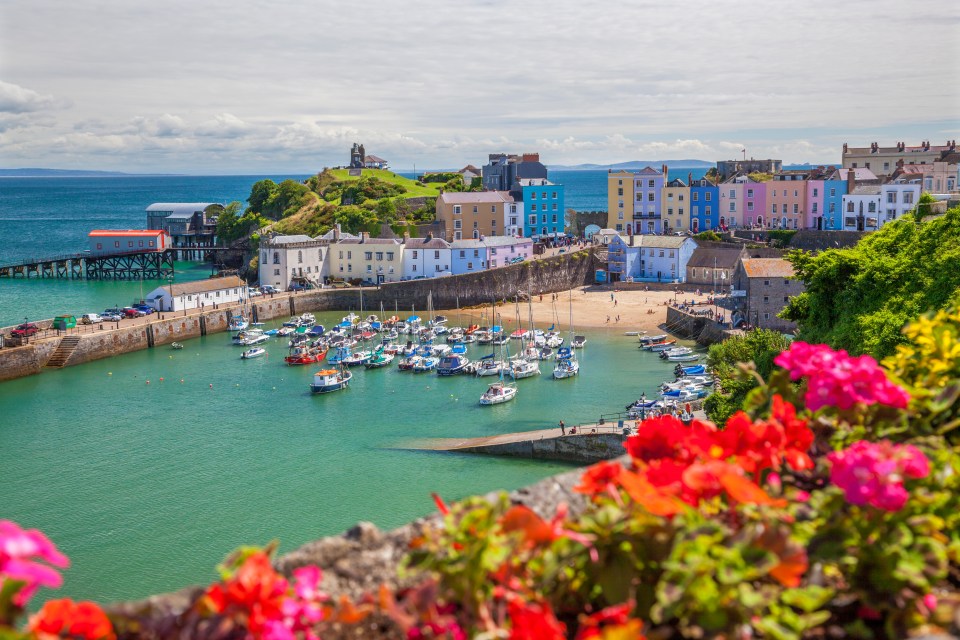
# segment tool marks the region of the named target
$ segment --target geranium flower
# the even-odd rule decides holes
[[[283,607],[289,586],[287,581],[274,570],[267,555],[259,550],[249,555],[234,575],[223,584],[211,585],[205,594],[205,600],[214,612],[230,615],[237,614],[253,635],[259,635],[268,622],[283,620]]]
[[[911,445],[895,445],[888,441],[873,443],[859,440],[846,449],[829,454],[827,458],[831,464],[831,481],[843,490],[847,501],[856,505],[870,505],[888,511],[896,511],[902,508],[910,496],[903,485],[903,477],[922,478],[929,474],[929,463],[923,453]]]
[[[690,454],[684,447],[688,437],[688,429],[680,420],[673,416],[667,415],[648,419],[640,423],[637,434],[628,438],[624,445],[631,458],[646,462],[663,458],[685,457]]]
[[[590,466],[581,477],[580,484],[572,488],[577,492],[595,496],[605,492],[611,495],[614,499],[619,501],[620,497],[617,488],[618,480],[623,468],[620,463],[605,461]]]
[[[511,623],[509,640],[566,640],[566,628],[564,624],[558,621],[548,603],[528,602],[515,598],[508,603],[508,613]]]
[[[595,638],[606,639],[620,638],[634,640],[644,640],[644,636],[640,632],[643,626],[640,620],[630,618],[630,612],[634,607],[634,602],[628,602],[620,605],[616,605],[605,608],[600,611],[588,616],[581,615],[578,631],[575,640],[586,640]]]
[[[897,408],[906,408],[910,399],[909,394],[901,387],[889,381],[884,371],[871,356],[850,357],[845,350],[834,351],[825,345],[812,345],[801,342],[793,342],[790,348],[777,356],[773,362],[789,371],[793,381],[804,377],[808,379],[805,401],[808,408],[813,411],[825,406],[834,406],[843,410],[849,409],[858,404],[880,404]]]
[[[92,602],[75,602],[70,599],[61,599],[46,602],[38,613],[31,618],[28,626],[40,639],[65,637],[78,638],[86,640],[114,640],[115,636],[111,622],[99,606]]]
[[[40,586],[59,588],[63,582],[59,572],[51,567],[36,561],[38,559],[60,568],[69,567],[69,561],[42,532],[35,529],[25,530],[12,521],[0,520],[0,585],[7,580],[19,581],[26,584],[13,596],[13,603],[21,607],[25,605]]]

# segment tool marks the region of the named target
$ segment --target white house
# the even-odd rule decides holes
[[[329,273],[328,259],[329,241],[311,238],[305,235],[277,235],[271,237],[265,236],[261,239],[259,255],[259,281],[261,285],[271,285],[284,292],[293,284],[311,283],[318,286]]]
[[[173,284],[158,288],[149,293],[146,299],[146,303],[158,311],[173,312],[199,308],[212,307],[216,304],[236,302],[245,298],[246,285],[237,275],[219,278],[208,279],[180,284]]]
[[[453,274],[470,273],[503,266],[509,264],[513,261],[520,261],[528,259],[533,255],[533,240],[529,238],[504,236],[493,236],[472,240],[459,240],[451,243],[451,263]]]
[[[698,245],[691,237],[646,235],[648,234],[624,237],[617,234],[608,244],[608,270],[612,276],[621,281],[635,281],[682,282],[686,280],[687,264]]]
[[[425,238],[414,238],[406,239],[403,246],[402,273],[401,279],[406,280],[424,277],[429,278],[452,273],[451,246],[446,240],[429,236]]]
[[[879,220],[881,209],[881,187],[877,185],[861,185],[855,187],[852,191],[842,196],[843,231],[875,231],[879,226]]]
[[[898,219],[916,206],[920,195],[920,182],[895,180],[881,186],[881,200],[882,214],[879,221],[880,226],[887,222]]]

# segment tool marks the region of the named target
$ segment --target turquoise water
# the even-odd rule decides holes
[[[417,438],[479,436],[585,422],[594,422],[600,414],[619,409],[669,376],[672,367],[636,347],[636,338],[590,331],[579,378],[560,381],[550,379],[551,363],[541,363],[543,376],[519,381],[519,398],[505,406],[481,407],[476,403],[490,378],[454,377],[357,369],[349,390],[322,396],[310,395],[308,385],[315,367],[288,367],[281,361],[287,346],[274,339],[265,358],[243,362],[226,333],[186,341],[184,350],[158,348],[0,384],[0,483],[4,494],[1,516],[45,531],[73,561],[59,595],[101,600],[130,599],[214,579],[214,566],[235,546],[280,539],[284,551],[321,536],[339,533],[362,519],[390,529],[432,511],[431,490],[449,499],[529,484],[568,467],[555,463],[412,451],[399,448]],[[318,314],[318,321],[329,326],[343,314]],[[489,352],[489,347],[471,347],[473,357]]]

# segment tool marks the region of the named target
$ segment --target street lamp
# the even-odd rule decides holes
[[[646,398],[645,393],[642,393],[640,399],[641,404],[640,408],[641,422],[645,420],[646,404]]]

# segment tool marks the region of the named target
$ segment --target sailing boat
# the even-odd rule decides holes
[[[570,315],[569,322],[570,342],[571,346],[563,347],[559,348],[557,355],[557,361],[553,373],[554,379],[560,379],[569,378],[577,375],[579,371],[579,365],[573,345],[574,340],[572,314],[572,289],[570,292]]]
[[[512,377],[516,380],[530,377],[541,374],[539,367],[540,351],[535,344],[533,319],[532,318],[532,304],[529,310],[529,316],[530,328],[527,332],[528,339],[521,341],[526,344],[522,353],[510,361],[509,372]],[[517,314],[518,328],[521,324],[519,313],[519,300],[517,303]]]
[[[499,371],[499,380],[489,385],[487,390],[481,396],[479,402],[483,406],[506,403],[516,397],[518,390],[515,383],[509,383],[504,381],[504,372],[507,367],[501,367]],[[503,353],[504,347],[501,343],[500,348],[501,361],[503,358]]]

